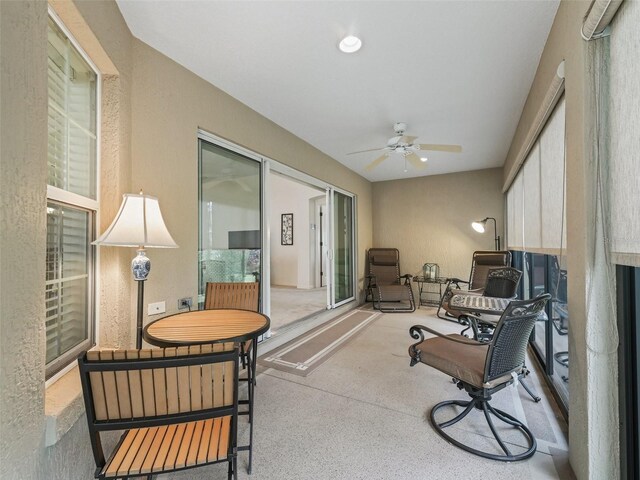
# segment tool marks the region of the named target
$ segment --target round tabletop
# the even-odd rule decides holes
[[[172,315],[153,321],[145,326],[143,332],[143,339],[153,345],[163,347],[215,343],[227,341],[236,341],[240,342],[256,338],[266,332],[270,326],[270,319],[264,314],[248,310],[230,309],[211,309],[194,311]]]

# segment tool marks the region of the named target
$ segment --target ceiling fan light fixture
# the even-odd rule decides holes
[[[342,52],[347,53],[355,53],[360,49],[362,45],[362,41],[357,37],[353,35],[348,35],[339,42],[339,48]]]
[[[428,160],[429,159],[425,156],[421,156],[423,157],[420,157],[421,162],[426,163]]]

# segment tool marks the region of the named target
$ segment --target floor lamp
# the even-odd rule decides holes
[[[138,283],[136,346],[137,350],[142,347],[142,337],[144,284],[150,271],[151,263],[145,252],[145,248],[178,248],[165,225],[160,209],[158,199],[152,196],[141,194],[124,194],[122,203],[114,220],[102,235],[93,243],[97,245],[106,246],[137,247],[137,254],[131,263],[134,280]]]
[[[493,220],[494,224],[494,239],[496,252],[500,250],[500,237],[497,233],[497,223],[495,218],[491,217],[486,217],[485,219],[478,221],[472,222],[472,226],[474,230],[480,233],[484,233],[485,231],[486,224],[488,220]]]

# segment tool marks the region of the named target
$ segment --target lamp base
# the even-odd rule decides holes
[[[137,250],[137,256],[132,260],[131,264],[134,280],[139,281],[145,281],[150,271],[150,259],[146,255],[145,250],[141,248]]]

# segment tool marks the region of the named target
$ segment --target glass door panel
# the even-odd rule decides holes
[[[333,256],[333,301],[334,307],[354,298],[354,228],[353,224],[354,216],[354,198],[339,192],[333,191],[333,231],[334,235]]]
[[[545,284],[545,268],[546,260],[544,255],[526,252],[525,255],[525,270],[524,274],[527,278],[528,288],[525,292],[526,298],[533,298],[547,291]],[[547,326],[547,322],[536,322],[533,337],[533,346],[537,350],[543,364],[547,364],[547,334],[546,330]]]
[[[261,224],[261,163],[200,139],[199,146],[199,304],[203,304],[206,282],[247,282],[254,281],[260,278],[262,237]]]
[[[566,404],[568,404],[569,362],[568,353],[568,342],[569,318],[567,304],[567,279],[566,256],[550,256],[550,281],[549,292],[552,296],[550,323],[547,327],[551,329],[550,335],[552,348],[553,361],[552,378],[558,392]]]

